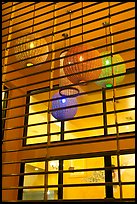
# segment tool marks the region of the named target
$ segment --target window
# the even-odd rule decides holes
[[[25,174],[23,180],[23,200],[46,200],[68,199],[102,199],[107,198],[108,194],[107,191],[110,190],[114,198],[120,198],[119,191],[119,186],[114,184],[118,182],[117,155],[108,156],[111,158],[111,171],[106,170],[105,160],[104,156],[94,157],[89,157],[65,159],[58,159],[47,161],[41,160],[33,162],[24,163],[24,172]],[[129,185],[123,183],[132,181],[135,182],[135,154],[124,154],[120,156],[120,167],[126,167],[122,169],[121,168],[120,172],[122,184],[122,188],[123,198],[134,198],[135,194],[135,184]],[[110,176],[112,176],[113,188],[107,189],[105,184]],[[130,168],[127,166],[133,166]]]
[[[48,99],[49,95],[48,88],[47,89],[43,89],[29,92],[29,95],[26,100],[28,105],[26,108],[26,114],[28,114],[25,118],[25,123],[26,125],[24,129],[24,136],[27,136],[26,141],[26,145],[42,143],[46,143],[47,141],[48,136],[47,135],[47,121],[48,113],[47,115],[48,109]],[[51,142],[56,141],[60,141],[60,136],[61,122],[56,121],[56,120],[50,113],[50,122],[51,120],[50,127],[50,131],[52,135],[51,138]],[[52,91],[52,96],[55,92],[57,91]]]

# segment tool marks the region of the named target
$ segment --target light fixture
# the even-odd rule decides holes
[[[109,27],[111,35],[112,35],[112,26],[110,29],[110,24],[112,23],[108,22],[104,22],[103,25],[105,29],[106,35],[106,51],[105,51],[101,53],[102,63],[102,70],[99,76],[99,79],[107,77],[106,79],[96,81],[96,84],[102,87],[103,88],[109,88],[113,87],[113,85],[119,85],[123,80],[125,76],[126,75],[116,76],[114,75],[121,74],[122,74],[126,72],[126,66],[122,57],[120,56],[122,55],[116,54],[114,53],[113,42],[113,36],[110,36],[112,43],[111,47],[111,51],[108,51],[107,34],[107,27]],[[119,63],[121,64],[116,64]],[[108,20],[110,21],[110,19]],[[114,83],[115,80],[115,84]]]
[[[52,103],[52,110],[51,112],[53,117],[60,120],[64,120],[66,119],[73,118],[75,115],[77,111],[77,106],[75,107],[69,108],[69,106],[76,105],[77,105],[77,102],[76,97],[70,97],[66,98],[62,97],[59,93],[57,93],[53,95],[52,99],[56,99],[57,100],[53,100]],[[56,110],[54,109],[59,109],[57,108],[66,108],[64,109]]]
[[[64,60],[63,68],[64,70],[65,75],[70,75],[71,73],[71,76],[67,76],[68,79],[73,83],[87,82],[88,80],[97,79],[98,79],[99,76],[101,72],[101,69],[97,70],[95,70],[83,73],[78,73],[86,70],[98,68],[102,66],[102,60],[99,58],[100,54],[97,50],[87,51],[89,49],[88,46],[86,46],[82,44],[82,45],[71,47],[68,51]],[[84,61],[84,60],[90,60],[85,62]],[[82,53],[79,53],[80,52]],[[73,56],[70,56],[71,55]],[[96,58],[98,59],[95,59]],[[78,64],[75,64],[76,63]]]
[[[97,70],[92,70],[96,68],[101,68],[102,63],[100,58],[99,57],[100,55],[98,51],[97,50],[87,51],[90,49],[84,43],[84,29],[83,25],[84,23],[83,16],[84,18],[83,7],[83,3],[82,1],[81,17],[82,23],[81,21],[82,29],[81,38],[82,44],[76,46],[72,46],[68,51],[64,60],[63,65],[64,72],[67,77],[73,84],[78,84],[78,86],[80,82],[85,82],[80,85],[87,85],[87,81],[93,80],[98,78],[101,71],[101,69]],[[70,24],[71,22],[71,18],[70,19]],[[88,72],[83,72],[86,71]],[[71,17],[71,13],[70,16]]]
[[[33,65],[37,65],[38,63],[45,62],[48,56],[49,49],[48,48],[46,40],[44,38],[40,38],[40,36],[34,32],[34,27],[35,9],[35,3],[34,5],[33,20],[32,29],[31,33],[28,33],[28,34],[24,36],[20,35],[23,37],[19,37],[16,42],[16,46],[15,46],[14,50],[16,54],[15,57],[16,55],[17,60],[23,60],[19,62],[25,66],[30,67]],[[41,46],[43,47],[38,47]],[[41,56],[38,56],[39,55]]]
[[[40,170],[38,169],[40,168],[35,168],[36,171]]]
[[[61,103],[65,103],[66,101],[66,99],[64,98],[60,100],[63,102]]]

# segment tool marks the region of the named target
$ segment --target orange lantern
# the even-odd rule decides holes
[[[64,67],[63,67],[65,75],[74,74],[70,76],[68,76],[68,79],[73,83],[86,82],[89,80],[99,79],[98,78],[101,72],[101,69],[97,70],[91,71],[93,69],[98,68],[102,66],[102,60],[99,58],[100,54],[97,50],[88,51],[89,48],[87,46],[83,45],[78,45],[80,46],[71,47],[68,51],[64,60],[64,64],[63,62]],[[83,73],[78,73],[81,72],[85,71],[88,70],[90,71]],[[90,60],[88,61],[84,62],[86,61],[84,60]],[[79,64],[74,64],[77,63]],[[82,53],[79,53],[80,52]],[[73,54],[75,55],[72,55]],[[71,55],[73,56],[70,56]]]

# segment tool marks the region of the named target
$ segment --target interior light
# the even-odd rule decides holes
[[[105,62],[106,65],[109,65],[110,63],[111,62],[107,59]]]
[[[34,48],[34,43],[32,42],[31,41],[30,46],[31,49]]]
[[[83,61],[83,57],[81,55],[79,59],[81,61]]]
[[[111,84],[106,84],[106,88],[110,88],[114,86]]]
[[[40,169],[36,168],[35,168],[36,171]]]
[[[49,189],[47,192],[48,196],[50,193]]]
[[[29,62],[28,64],[27,62],[27,67],[29,67],[33,65],[33,63]]]
[[[63,99],[61,100],[63,104],[64,103],[66,102],[66,99]]]

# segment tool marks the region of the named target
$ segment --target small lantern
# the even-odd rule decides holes
[[[103,68],[100,75],[99,74],[99,79],[105,77],[113,76],[112,75],[112,69],[111,62],[113,66],[113,72],[114,76],[117,74],[126,73],[126,65],[124,63],[116,65],[115,64],[120,62],[124,62],[123,58],[118,54],[116,54],[112,56],[112,61],[111,58],[111,53],[107,51],[106,52],[102,52],[101,54],[102,58],[102,64]],[[105,79],[104,79],[96,82],[96,84],[102,87],[104,87],[108,88],[113,86],[113,77]],[[118,76],[114,78],[115,82],[116,82],[115,85],[119,85],[123,80],[125,76],[123,74],[122,76]],[[104,55],[108,55],[109,56],[104,56]]]
[[[80,72],[101,67],[102,63],[102,61],[99,57],[98,59],[97,57],[101,56],[97,50],[87,51],[89,49],[87,46],[83,45],[78,45],[80,46],[76,46],[69,49],[64,60],[64,67],[63,67],[65,75],[73,74],[70,76],[68,76],[68,78],[73,84],[81,82],[85,82],[85,85],[88,80],[90,80],[97,79],[99,76],[101,72],[101,68],[100,70],[90,71],[83,73],[78,73]],[[82,62],[78,64],[73,64],[78,62]],[[84,62],[85,60],[90,60],[85,62]],[[69,56],[73,54],[75,55],[71,56]],[[95,59],[96,57],[97,59]],[[82,53],[79,53],[80,52]]]
[[[74,117],[77,111],[77,106],[75,107],[68,107],[68,106],[77,105],[77,102],[76,97],[74,97],[66,98],[62,96],[58,93],[57,93],[53,95],[52,99],[56,99],[56,100],[53,100],[52,103],[52,116],[57,119],[62,120],[69,119]],[[67,107],[69,108],[57,110],[54,111],[54,109],[61,108],[65,108],[63,107]],[[55,98],[59,98],[57,99]]]
[[[24,60],[20,62],[25,65],[23,66],[31,67],[29,66],[35,65],[42,62],[45,62],[48,56],[47,52],[49,51],[46,40],[42,38],[38,38],[40,37],[35,33],[36,34],[30,33],[29,35],[21,37],[18,38],[16,47],[14,48],[16,55],[17,60]],[[35,57],[30,59],[27,59],[31,57]],[[41,47],[37,47],[40,46],[43,45],[45,45]],[[39,55],[42,54],[44,54],[40,56],[36,56]],[[29,41],[31,42],[28,42]]]

